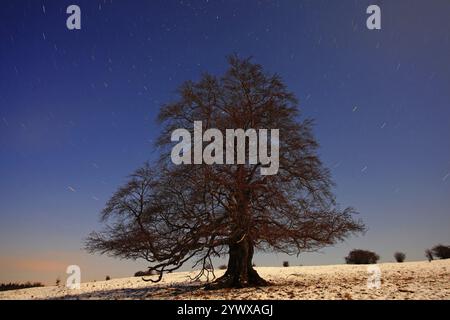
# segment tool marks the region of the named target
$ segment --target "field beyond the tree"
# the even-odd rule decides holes
[[[160,283],[144,282],[140,277],[135,277],[83,283],[79,290],[71,290],[64,287],[51,286],[0,292],[0,299],[240,299],[295,299],[393,299],[397,300],[410,299],[450,299],[450,259],[443,260],[397,263],[382,263],[377,265],[381,271],[381,284],[379,288],[369,288],[366,283],[372,274],[368,272],[367,265],[337,265],[315,266],[271,267],[257,267],[256,269],[263,278],[270,281],[273,285],[266,287],[258,287],[239,289],[227,289],[207,291],[202,288],[204,282],[193,282],[188,278],[195,276],[196,272],[179,272],[165,275]],[[216,276],[223,275],[223,270],[216,270]]]

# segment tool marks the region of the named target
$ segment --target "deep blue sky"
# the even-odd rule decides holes
[[[159,131],[154,119],[161,104],[173,100],[176,87],[188,79],[196,80],[205,71],[219,75],[226,69],[225,56],[232,53],[252,57],[269,71],[279,73],[299,99],[303,116],[316,119],[315,133],[321,145],[320,153],[325,164],[331,168],[339,203],[356,207],[369,228],[368,233],[320,253],[301,255],[299,259],[289,258],[292,264],[342,263],[348,250],[359,247],[377,251],[384,261],[390,261],[395,250],[405,251],[409,260],[422,260],[424,249],[440,242],[449,244],[450,210],[450,2],[446,0],[420,1],[137,1],[11,1],[1,1],[0,19],[0,281],[28,279],[50,281],[64,274],[67,264],[80,264],[84,280],[129,275],[145,265],[92,256],[81,250],[83,238],[92,230],[99,229],[98,214],[112,193],[136,167],[155,156],[151,143]],[[366,9],[369,4],[379,4],[382,11],[382,30],[371,31],[366,28]],[[71,3],[81,6],[82,30],[69,32],[66,27],[66,9]],[[257,255],[257,265],[279,265],[288,258],[281,255]]]

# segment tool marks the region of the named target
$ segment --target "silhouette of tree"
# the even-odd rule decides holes
[[[442,259],[446,259],[450,258],[450,246],[446,246],[441,244],[434,246],[431,250],[433,256]]]
[[[376,264],[380,257],[374,252],[367,250],[358,249],[354,249],[349,253],[347,257],[345,257],[345,260],[347,264]]]
[[[158,116],[163,129],[157,143],[161,158],[152,166],[147,164],[132,175],[129,182],[118,190],[109,201],[102,213],[102,219],[107,225],[103,232],[93,232],[87,240],[86,248],[91,252],[98,252],[129,259],[145,259],[151,264],[150,269],[158,272],[158,277],[149,281],[160,281],[164,273],[175,271],[191,258],[200,269],[198,277],[213,272],[211,257],[229,254],[227,270],[223,276],[210,283],[206,288],[239,287],[269,284],[253,269],[252,260],[255,250],[283,252],[289,254],[311,251],[335,244],[352,234],[364,231],[362,221],[353,219],[354,208],[339,209],[332,191],[333,184],[328,170],[322,164],[317,154],[318,143],[312,135],[312,120],[299,121],[300,115],[296,98],[286,88],[279,76],[265,74],[261,66],[246,59],[230,56],[228,70],[221,78],[206,74],[197,82],[187,81],[180,87],[178,100],[162,107]],[[193,121],[203,121],[204,130],[214,127],[224,133],[226,129],[279,129],[279,172],[274,175],[260,175],[261,163],[225,165],[215,164],[175,165],[170,161],[171,146],[171,133],[177,128],[185,128],[193,132]],[[250,151],[246,148],[246,160]]]
[[[395,254],[394,252],[394,257],[396,261],[400,263],[403,262],[404,262],[404,261],[406,257],[406,255],[404,253],[400,252],[396,252]]]

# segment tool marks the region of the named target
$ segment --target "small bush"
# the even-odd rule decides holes
[[[105,281],[109,281],[111,279],[110,276],[106,276]]]
[[[135,277],[141,277],[153,275],[156,273],[152,270],[147,270],[149,271],[139,271],[134,274]]]
[[[431,249],[432,255],[440,259],[449,259],[450,257],[450,246],[447,246],[440,244],[438,245],[437,245]]]
[[[406,257],[407,256],[403,253],[401,252],[396,252],[394,255],[395,260],[399,263],[405,262],[404,261]]]
[[[219,270],[226,270],[227,269],[227,265],[220,265],[219,268]]]
[[[289,267],[289,262],[288,261],[284,261],[283,263],[283,267]]]
[[[359,249],[354,249],[349,253],[347,257],[345,257],[345,260],[347,264],[376,264],[380,257],[375,253],[371,251]]]
[[[430,249],[426,249],[428,250],[425,250],[425,255],[429,262],[430,262],[434,259],[432,251]]]
[[[55,286],[60,286],[61,282],[60,278],[58,277],[56,280],[55,284],[57,285]]]
[[[37,287],[41,287],[45,286],[43,284],[39,282],[35,282],[15,283],[9,282],[11,283],[1,283],[0,286],[0,291],[4,291],[13,290],[30,288]]]

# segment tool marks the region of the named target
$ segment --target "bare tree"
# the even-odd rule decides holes
[[[255,250],[284,252],[290,254],[312,251],[335,244],[352,234],[364,231],[362,222],[353,218],[355,211],[351,208],[340,209],[333,195],[329,171],[322,164],[317,155],[318,144],[312,135],[312,120],[299,121],[298,103],[293,94],[288,91],[278,75],[266,75],[259,64],[232,56],[229,60],[229,69],[221,78],[205,74],[199,82],[188,81],[180,87],[178,100],[162,107],[158,116],[163,128],[157,144],[161,154],[159,161],[152,167],[148,164],[135,172],[128,183],[117,191],[104,209],[102,218],[108,225],[103,232],[91,234],[87,241],[88,250],[131,259],[143,258],[151,264],[149,269],[157,272],[159,276],[151,281],[160,281],[164,272],[172,272],[191,259],[201,270],[198,276],[213,274],[211,257],[229,254],[228,266],[225,274],[208,285],[207,288],[238,287],[269,284],[253,269],[252,260]],[[279,172],[275,175],[260,175],[261,162],[229,165],[215,164],[175,165],[170,161],[171,134],[175,129],[184,128],[193,131],[193,121],[203,121],[204,129],[215,128],[224,133],[226,129],[279,129]],[[246,148],[246,160],[250,151]]]

